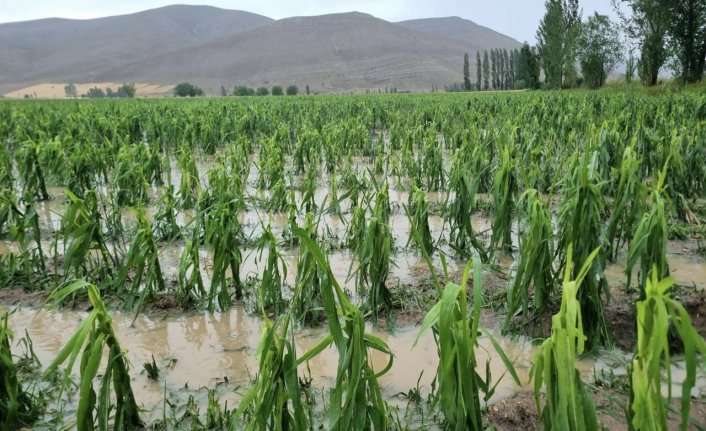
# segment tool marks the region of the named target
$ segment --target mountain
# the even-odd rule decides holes
[[[312,90],[322,92],[338,92],[395,87],[401,90],[427,90],[460,81],[464,53],[468,51],[474,64],[476,50],[520,47],[517,41],[469,21],[458,18],[437,18],[392,23],[358,12],[307,17],[294,17],[276,21],[260,15],[205,6],[174,5],[133,14],[88,20],[46,19],[0,25],[0,94],[38,83],[134,82],[164,85],[187,81],[203,86],[206,91],[215,94],[222,84],[230,89],[234,85],[309,85]]]
[[[522,46],[519,41],[469,20],[458,17],[445,17],[443,18],[437,18],[419,19],[397,22],[397,24],[411,30],[427,33],[473,45],[484,47],[486,49],[496,48],[507,49],[518,49]]]
[[[95,77],[106,70],[118,69],[127,63],[147,59],[156,55],[184,47],[202,44],[225,36],[248,30],[273,21],[269,18],[247,12],[228,10],[207,6],[174,5],[132,14],[87,20],[75,20],[54,18],[5,24],[0,24],[0,75],[0,85],[10,83],[35,83],[50,80],[58,81],[95,82]]]

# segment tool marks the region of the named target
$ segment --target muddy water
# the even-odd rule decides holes
[[[678,284],[686,286],[695,286],[701,289],[706,289],[706,262],[702,259],[681,255],[674,254],[668,256],[670,274]],[[608,265],[606,268],[605,273],[608,278],[613,280],[627,282],[627,276],[625,272],[626,260],[623,256],[622,260],[619,258],[617,263]],[[632,279],[632,283],[636,283],[640,272],[638,263],[633,270]]]
[[[132,316],[116,312],[113,316],[116,332],[132,364],[131,374],[138,401],[157,418],[162,404],[165,387],[169,393],[205,387],[212,388],[227,380],[233,386],[248,387],[251,377],[257,372],[256,351],[263,322],[249,314],[241,307],[237,306],[227,313],[179,315],[141,315],[131,327]],[[430,332],[422,335],[417,345],[413,346],[419,328],[401,328],[393,334],[374,330],[388,344],[395,355],[393,367],[380,381],[384,395],[390,399],[415,387],[418,379],[423,393],[428,393],[438,363],[435,343]],[[70,311],[48,312],[22,308],[10,316],[10,323],[16,333],[22,335],[26,329],[32,339],[36,353],[46,367],[85,317],[86,313]],[[331,387],[335,381],[338,356],[335,348],[329,348],[300,368],[302,376],[310,369],[314,387],[322,388]],[[535,348],[528,342],[500,339],[503,349],[513,361],[523,384],[527,383],[530,364]],[[500,379],[505,372],[504,366],[487,339],[482,338],[477,352],[479,364],[484,368],[486,360],[490,362],[493,381]],[[299,355],[311,348],[327,334],[325,327],[298,331],[295,336]],[[510,395],[521,389],[506,375],[499,384],[491,404]],[[150,381],[142,370],[141,364],[151,361],[152,354],[161,369],[160,382]],[[373,352],[370,358],[375,369],[379,371],[386,365],[387,356]],[[231,393],[231,399],[237,403],[237,394]]]

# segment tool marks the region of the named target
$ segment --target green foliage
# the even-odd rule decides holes
[[[175,97],[188,97],[203,96],[204,94],[202,89],[192,84],[187,82],[182,83],[178,84],[174,87],[173,92]]]
[[[578,46],[578,55],[585,84],[594,89],[603,86],[607,78],[618,63],[623,59],[622,44],[617,26],[605,15],[601,15],[596,12],[583,24]]]
[[[271,88],[271,94],[274,96],[282,96],[284,93],[282,87],[278,85],[276,85]]]
[[[484,402],[493,395],[495,386],[491,386],[490,364],[486,364],[486,377],[481,376],[476,369],[478,365],[474,350],[478,345],[479,329],[482,298],[482,267],[478,256],[471,262],[465,268],[461,284],[448,283],[443,289],[437,287],[442,293],[441,299],[426,315],[417,339],[426,331],[433,328],[439,352],[439,364],[436,377],[439,385],[437,397],[446,422],[445,428],[451,430],[470,430],[479,431],[484,429],[481,414],[481,391],[485,393]],[[519,380],[511,363],[490,334],[486,332],[498,354],[505,364],[516,383],[519,384]],[[471,315],[468,314],[467,299],[467,283],[470,273],[473,266],[473,301]]]
[[[627,280],[629,285],[631,281],[633,268],[639,259],[640,263],[640,280],[641,299],[645,296],[646,283],[652,277],[650,272],[653,268],[657,268],[657,275],[658,279],[666,278],[669,274],[669,266],[667,258],[667,250],[668,230],[665,211],[664,188],[664,183],[667,170],[665,166],[651,195],[649,212],[645,212],[638,224],[629,247],[626,265]]]
[[[0,386],[0,429],[4,431],[19,429],[25,426],[29,426],[38,419],[41,413],[41,400],[25,388],[18,375],[18,367],[13,358],[11,343],[13,339],[13,334],[8,322],[9,316],[6,312],[0,321],[0,382],[3,382]]]
[[[311,255],[315,263],[309,270],[317,270],[328,282],[321,287],[324,311],[326,316],[330,334],[306,355],[312,357],[333,343],[339,354],[339,358],[335,383],[330,392],[330,406],[328,412],[328,429],[333,430],[365,429],[383,431],[389,428],[389,408],[381,393],[378,378],[386,374],[392,367],[393,355],[386,343],[375,335],[365,332],[365,320],[360,310],[352,304],[346,294],[338,284],[322,251],[307,232],[295,227],[295,233],[299,238],[301,247]],[[387,364],[377,373],[373,370],[369,355],[375,351],[387,357]]]
[[[675,281],[670,277],[661,279],[658,268],[654,267],[647,280],[643,300],[637,302],[637,346],[630,369],[630,402],[626,411],[628,417],[630,430],[639,430],[654,431],[667,429],[667,411],[672,395],[671,357],[669,343],[670,328],[677,334],[684,347],[684,357],[686,364],[686,376],[682,383],[681,404],[681,421],[680,430],[684,431],[688,429],[691,398],[691,391],[696,381],[697,354],[706,355],[706,344],[692,324],[688,313],[681,303],[671,298],[669,290]],[[667,387],[667,399],[665,403],[662,390],[663,380]],[[666,369],[666,382],[663,378],[663,369]]]
[[[287,96],[292,96],[297,95],[299,91],[297,86],[295,85],[291,85],[287,87],[286,92]]]
[[[537,409],[545,430],[598,430],[595,407],[592,397],[587,391],[575,366],[576,359],[583,353],[587,338],[583,331],[582,307],[576,297],[585,277],[590,277],[590,268],[599,251],[597,248],[589,254],[582,267],[577,271],[573,271],[575,275],[571,281],[571,265],[566,266],[564,275],[561,310],[552,319],[552,336],[544,341],[535,356],[530,376],[534,381],[534,391]],[[572,246],[570,244],[567,255],[568,262],[573,262]],[[542,404],[542,393],[546,401]]]
[[[574,266],[573,279],[583,280],[578,293],[578,298],[586,324],[585,329],[589,350],[595,350],[601,345],[607,345],[611,343],[604,312],[605,303],[609,294],[608,284],[604,272],[606,260],[602,247],[604,243],[603,236],[603,216],[605,205],[602,191],[605,184],[601,181],[596,162],[597,152],[586,151],[582,154],[576,154],[563,185],[563,200],[560,205],[558,217],[559,235],[558,251],[568,250],[570,245],[576,244],[576,261],[589,261],[588,256],[593,249],[600,248],[596,258],[592,260],[586,277],[579,277],[578,268]],[[567,254],[561,253],[561,267],[564,271],[572,266],[572,262]]]
[[[80,354],[81,354],[78,405],[76,413],[76,427],[78,431],[91,431],[97,428],[104,430],[112,428],[116,430],[138,428],[143,425],[131,385],[131,379],[129,373],[129,364],[114,332],[112,319],[105,306],[96,287],[83,281],[77,281],[51,292],[48,300],[59,302],[81,290],[86,290],[93,309],[83,321],[76,332],[57,355],[53,362],[48,367],[48,373],[54,371],[61,365],[66,363],[63,382],[64,391],[70,384],[69,377]],[[101,377],[98,394],[94,386],[106,347],[108,351],[108,359]]]
[[[409,202],[404,208],[410,223],[410,233],[408,238],[407,245],[414,244],[424,253],[431,256],[434,250],[434,244],[429,225],[429,205],[426,199],[426,193],[414,185],[409,196]]]
[[[522,195],[519,206],[524,217],[524,223],[519,240],[519,259],[515,268],[514,278],[508,283],[507,294],[505,329],[511,330],[517,327],[518,323],[514,319],[520,313],[522,317],[519,326],[529,324],[534,318],[539,317],[550,303],[554,290],[554,271],[553,267],[554,249],[554,238],[551,214],[546,204],[536,190],[530,189]]]

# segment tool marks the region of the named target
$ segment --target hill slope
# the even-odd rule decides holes
[[[86,82],[95,81],[95,77],[104,71],[121,67],[127,63],[145,59],[186,46],[199,45],[224,36],[251,29],[273,21],[269,18],[247,12],[226,10],[208,6],[196,6],[174,5],[133,14],[86,20],[50,19],[4,24],[0,25],[0,83],[35,83],[48,80]]]
[[[499,48],[510,49],[518,49],[522,46],[519,41],[469,20],[458,17],[446,17],[444,18],[438,18],[420,19],[397,22],[397,24],[408,29],[427,33],[477,46],[481,46],[485,49]]]
[[[459,42],[405,29],[383,20],[362,13],[346,13],[311,17],[299,17],[284,19],[202,45],[189,47],[129,65],[119,70],[110,71],[99,77],[104,80],[120,80],[127,76],[146,82],[165,80],[173,82],[191,80],[213,87],[221,83],[254,85],[263,84],[288,84],[309,85],[318,91],[343,91],[368,88],[399,87],[406,89],[429,89],[432,85],[459,81],[464,49],[475,49]]]
[[[307,17],[294,17],[276,21],[256,14],[204,6],[175,5],[128,15],[86,20],[48,19],[0,25],[0,94],[35,84],[50,82],[135,82],[167,85],[187,80],[203,86],[214,95],[222,84],[229,88],[236,84],[257,85],[308,85],[315,91],[335,92],[393,87],[403,90],[429,90],[432,85],[441,86],[460,81],[464,51],[470,53],[473,64],[477,50],[501,47],[514,48],[520,46],[517,41],[469,21],[458,18],[427,19],[392,23],[358,12]]]

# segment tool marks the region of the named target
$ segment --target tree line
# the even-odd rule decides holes
[[[531,46],[526,41],[520,50],[493,49],[476,53],[475,83],[471,81],[468,52],[464,55],[463,82],[446,86],[447,91],[502,90],[530,88],[560,89],[581,87],[598,88],[604,85],[608,77],[623,60],[625,65],[625,81],[629,83],[637,76],[645,86],[657,85],[660,72],[667,67],[682,83],[694,83],[703,79],[706,66],[706,0],[610,0],[619,19],[616,23],[607,16],[596,12],[584,19],[579,0],[545,0],[545,13],[536,32],[536,46]],[[544,80],[540,81],[540,72],[543,72]]]
[[[224,85],[221,85],[219,94],[222,96],[266,96],[270,95],[277,96],[281,96],[285,94],[291,96],[299,94],[299,89],[297,85],[290,85],[285,89],[279,85],[275,85],[270,88],[263,86],[255,88],[242,85],[236,85],[230,94]],[[204,96],[204,90],[188,82],[177,84],[173,91],[174,96],[179,97],[187,97]],[[308,85],[305,86],[305,94],[312,94]]]
[[[532,89],[536,88],[539,81],[539,63],[536,50],[526,43],[519,49],[498,48],[476,52],[476,65],[475,82],[471,82],[469,58],[468,52],[464,55],[463,78],[463,83],[456,83],[446,86],[445,90],[449,92],[460,91],[479,91],[523,89],[528,88]]]

